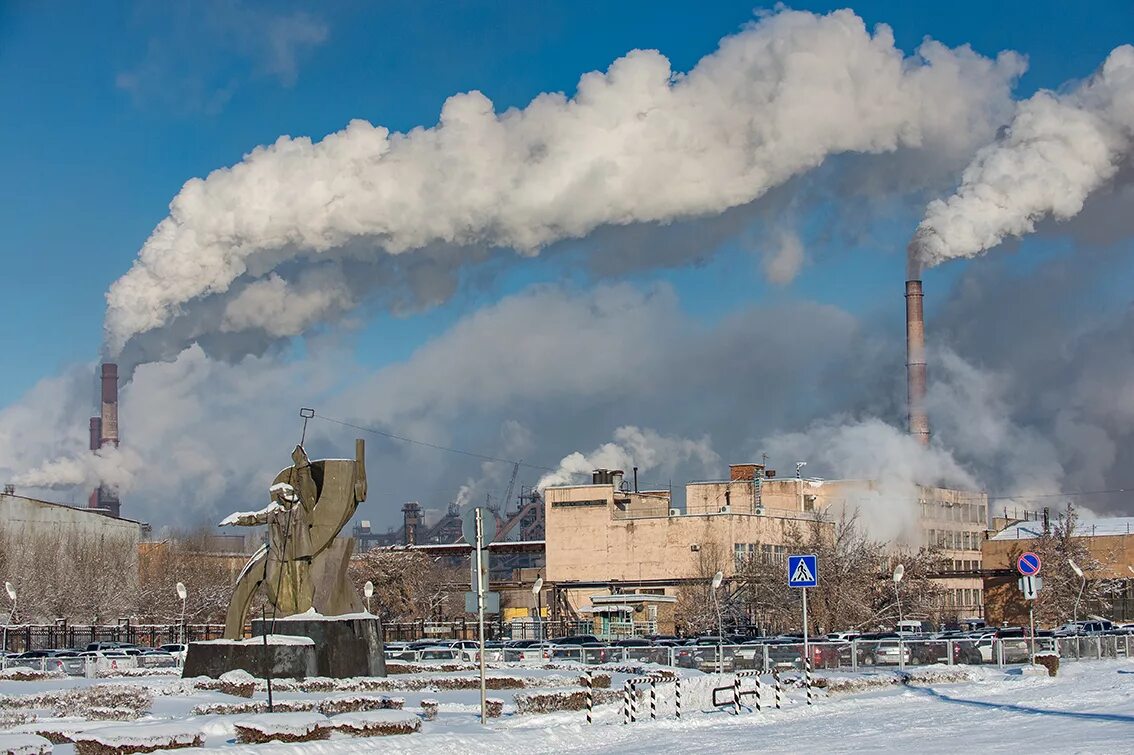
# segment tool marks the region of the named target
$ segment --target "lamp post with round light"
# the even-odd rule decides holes
[[[894,569],[892,576],[895,592],[898,614],[898,619],[897,630],[899,646],[899,666],[904,669],[905,657],[904,640],[904,629],[902,625],[903,621],[900,598],[900,591],[899,586],[901,581],[904,576],[904,565],[900,563]]]
[[[722,645],[723,641],[722,635],[723,629],[723,625],[719,598],[717,592],[723,581],[723,571],[717,571],[712,579],[711,586],[711,590],[716,610],[718,625],[717,659],[718,663],[718,673],[723,673],[723,649]]]
[[[371,608],[371,600],[374,593],[374,583],[368,579],[363,586],[363,591],[366,602],[366,607],[367,613],[372,613]]]
[[[3,645],[1,649],[6,653],[7,651],[7,643],[8,627],[11,623],[15,615],[17,600],[17,593],[13,585],[9,582],[5,582],[5,588],[8,596],[11,601],[12,605],[9,617],[5,624],[3,632]],[[6,662],[6,654],[5,657],[5,664]]]
[[[1068,563],[1072,570],[1081,580],[1081,586],[1075,601],[1073,611],[1073,622],[1077,622],[1078,618],[1078,609],[1083,592],[1085,588],[1086,580],[1084,572],[1072,559],[1068,559]]]
[[[182,603],[180,619],[180,644],[184,645],[186,637],[185,622],[187,591],[186,586],[180,581],[176,583],[176,592]]]
[[[532,592],[536,599],[537,603],[537,610],[536,614],[537,622],[537,640],[542,642],[542,596],[541,592],[543,584],[543,580],[542,576],[537,576],[532,588]]]

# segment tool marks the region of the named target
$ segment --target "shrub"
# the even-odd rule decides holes
[[[53,751],[53,745],[49,740],[34,734],[0,734],[0,751],[12,755],[47,755]]]
[[[1035,663],[1046,668],[1050,677],[1056,677],[1060,665],[1059,656],[1053,653],[1040,653],[1035,655]]]
[[[425,720],[434,720],[439,712],[439,701],[432,699],[422,699],[420,704],[422,709],[423,716]]]
[[[515,695],[517,710],[520,714],[533,713],[541,713],[557,711],[584,710],[586,706],[586,698],[587,694],[585,690],[579,690],[565,691],[524,693]],[[594,690],[594,701],[595,705],[617,701],[621,699],[621,692],[614,690]]]
[[[385,696],[345,695],[325,698],[318,703],[318,710],[328,716],[352,712],[380,710],[400,710],[404,705],[406,699]]]
[[[266,743],[274,740],[287,743],[312,741],[328,739],[332,728],[329,720],[320,713],[265,713],[238,720],[234,724],[237,741],[242,744],[257,744]]]
[[[203,745],[203,735],[192,726],[181,724],[158,723],[117,727],[103,727],[74,733],[69,736],[75,744],[76,755],[124,755],[130,753],[152,752],[156,750],[178,749],[192,747],[199,747]]]
[[[63,679],[67,678],[66,674],[59,670],[46,671],[34,669],[27,667],[15,666],[0,670],[0,680],[5,681],[37,681]]]
[[[496,718],[501,716],[503,711],[504,701],[496,698],[488,698],[486,701],[486,715],[490,718]]]
[[[422,721],[415,714],[398,711],[383,710],[338,715],[331,721],[335,731],[361,737],[407,734],[420,731]]]

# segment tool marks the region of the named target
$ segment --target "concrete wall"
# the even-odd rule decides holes
[[[135,521],[112,518],[96,512],[14,495],[0,495],[0,527],[9,532],[42,531],[64,536],[77,534],[98,536],[107,535],[129,539],[136,544],[140,538],[141,524]]]

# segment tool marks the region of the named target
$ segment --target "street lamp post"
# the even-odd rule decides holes
[[[1082,580],[1080,589],[1074,604],[1073,615],[1073,622],[1077,622],[1078,609],[1083,592],[1085,588],[1086,580],[1083,570],[1072,560],[1068,558],[1068,564],[1076,575]]]
[[[5,588],[8,596],[11,601],[12,605],[9,617],[5,624],[3,632],[3,643],[2,650],[6,653],[7,649],[7,641],[8,627],[13,620],[16,608],[17,594],[13,585],[9,582],[5,582]],[[6,664],[6,654],[4,659]]]
[[[898,631],[899,653],[899,664],[900,668],[904,668],[904,634],[902,624],[902,615],[899,584],[904,576],[904,565],[899,563],[895,568],[893,572],[892,578],[894,585],[899,620],[897,627]]]
[[[898,564],[894,569],[892,577],[894,585],[898,614],[898,628],[900,631],[903,618],[901,606],[899,585],[904,576],[904,564]]]
[[[374,586],[372,581],[368,580],[363,586],[363,590],[366,601],[367,614],[372,613],[371,608],[371,599],[374,593]]]
[[[543,584],[543,580],[542,576],[537,576],[532,588],[532,592],[537,601],[537,641],[542,641],[542,596],[541,592]]]
[[[180,581],[176,583],[176,592],[182,604],[180,619],[180,644],[184,645],[186,637],[185,626],[186,603],[187,595],[187,590],[185,585]]]
[[[711,590],[715,605],[718,622],[718,638],[717,649],[718,673],[723,673],[723,638],[722,640],[723,626],[719,598],[716,592],[723,582],[723,571],[717,571],[713,577],[711,584]]]

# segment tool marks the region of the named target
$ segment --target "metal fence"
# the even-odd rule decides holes
[[[211,624],[199,625],[138,625],[125,622],[114,625],[72,625],[61,622],[53,625],[14,625],[6,627],[0,626],[4,638],[3,649],[12,652],[24,652],[32,650],[73,648],[82,650],[92,643],[107,642],[129,643],[144,647],[157,647],[164,644],[219,639],[223,636],[224,626]]]
[[[931,664],[958,665],[994,665],[1000,667],[1029,663],[1032,647],[1030,639],[973,639],[907,640],[890,639],[808,643],[812,668],[852,672],[878,668],[901,669]],[[536,653],[534,647],[514,658],[521,663],[548,660],[568,660],[591,664],[629,662],[640,662],[718,672],[754,670],[769,674],[774,670],[803,670],[805,652],[802,644],[753,644],[736,645],[698,645],[623,647],[549,646]],[[1130,635],[1059,638],[1036,638],[1035,653],[1056,654],[1064,660],[1096,660],[1131,657],[1134,644]]]

